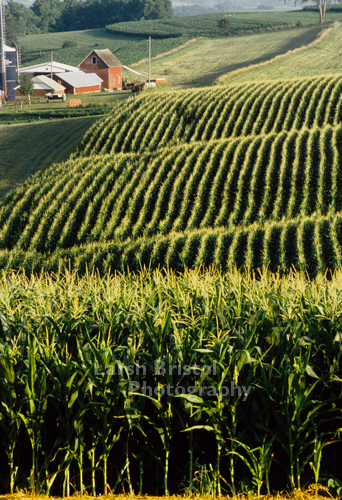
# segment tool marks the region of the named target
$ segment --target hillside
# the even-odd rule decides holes
[[[320,78],[289,80],[265,81],[261,83],[233,84],[227,87],[216,87],[197,90],[144,94],[140,98],[115,107],[105,119],[95,124],[86,134],[78,149],[79,155],[125,152],[137,152],[147,149],[153,151],[163,147],[199,141],[264,134],[339,124],[342,119],[342,102],[341,97],[342,77],[337,76]]]
[[[118,35],[122,35],[159,38],[177,37],[181,36],[196,37],[213,37],[222,36],[223,30],[219,28],[218,21],[224,19],[229,19],[229,25],[226,29],[226,34],[230,36],[242,35],[265,31],[276,31],[277,29],[309,24],[317,24],[319,20],[318,12],[314,12],[299,10],[285,12],[253,12],[221,14],[212,14],[184,17],[176,17],[172,19],[166,19],[144,20],[133,22],[118,23],[106,26],[107,31]],[[342,11],[332,12],[328,11],[326,15],[326,21],[334,21],[342,19]]]
[[[341,180],[342,136],[340,92],[342,77],[279,82],[267,82],[207,90],[151,94],[126,103],[87,132],[81,149],[69,160],[33,177],[20,188],[10,193],[0,205],[0,242],[2,266],[52,269],[57,270],[62,261],[85,270],[85,265],[106,269],[139,268],[141,263],[181,269],[184,264],[191,267],[202,263],[227,269],[233,266],[254,268],[265,266],[287,272],[292,265],[313,275],[327,267],[334,268],[341,262],[340,236],[342,215]]]
[[[120,35],[114,35],[102,29],[51,33],[35,35],[30,35],[20,38],[18,42],[22,45],[23,53],[22,60],[23,66],[28,66],[45,62],[50,59],[50,51],[53,51],[54,60],[59,62],[76,66],[88,55],[91,50],[108,48],[114,53],[123,64],[132,64],[148,57],[148,41],[136,36]],[[152,50],[152,55],[155,56],[178,47],[185,43],[189,37],[180,37],[178,38],[169,38],[165,40],[154,40]],[[75,46],[68,48],[61,48],[65,42],[72,42]]]
[[[317,25],[319,16],[316,12],[294,11],[292,12],[264,12],[221,14],[214,14],[164,20],[155,20],[120,23],[109,26],[105,29],[97,29],[78,31],[59,32],[24,36],[19,39],[22,49],[22,65],[26,66],[45,62],[50,56],[50,51],[54,52],[54,59],[60,62],[77,66],[90,51],[95,48],[101,49],[108,48],[127,66],[148,58],[148,35],[153,37],[152,52],[153,57],[163,54],[180,47],[190,40],[203,37],[224,38],[263,32],[271,32],[278,35],[277,30]],[[342,19],[341,12],[327,12],[327,21],[336,21]],[[261,60],[263,60],[263,54],[267,53],[260,43],[259,47]],[[272,49],[277,48],[277,43],[270,42],[271,39],[265,39]],[[222,28],[217,24],[221,21],[227,23],[226,28]],[[68,48],[62,48],[65,43],[74,45]],[[289,50],[299,45],[297,40]],[[296,38],[297,34],[291,35]]]
[[[299,28],[276,32],[255,34],[238,37],[202,38],[170,54],[161,55],[152,60],[152,73],[154,77],[166,77],[168,82],[183,88],[188,87],[212,85],[222,75],[254,64],[258,64],[295,49],[311,44],[321,35],[326,26],[315,26],[306,28]],[[144,74],[148,71],[148,65],[146,61],[141,64],[134,65],[134,69]]]
[[[342,53],[340,49],[342,45],[342,25],[336,22],[323,36],[321,39],[309,46],[293,52],[275,58],[274,60],[227,75],[219,79],[221,83],[236,82],[252,82],[269,79],[309,77],[322,75],[336,74],[338,75],[342,73]]]

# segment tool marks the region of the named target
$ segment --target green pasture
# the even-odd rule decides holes
[[[223,18],[228,18],[230,22],[230,26],[227,31],[229,36],[251,33],[266,30],[271,30],[303,24],[317,24],[319,20],[319,16],[318,12],[312,12],[298,10],[286,12],[261,12],[218,14],[201,15],[185,17],[176,17],[172,19],[149,20],[132,22],[118,23],[107,26],[107,29],[118,35],[139,36],[145,37],[150,35],[156,38],[176,37],[180,36],[197,37],[213,37],[222,36],[222,31],[218,26],[218,21]],[[326,21],[342,20],[342,12],[328,12],[326,16]]]
[[[145,41],[140,37],[124,35],[115,35],[102,29],[78,31],[51,33],[35,35],[29,35],[18,39],[23,51],[22,58],[23,67],[41,63],[51,59],[50,52],[53,51],[53,56],[54,60],[62,63],[78,66],[91,50],[108,48],[114,53],[123,64],[128,65],[139,61],[148,57],[148,36]],[[154,40],[152,46],[152,55],[155,56],[175,48],[183,44],[187,41],[187,37],[180,37],[178,38],[169,38],[165,40]],[[76,43],[75,47],[67,48],[63,49],[62,46],[65,41],[71,41]]]
[[[49,52],[53,51],[54,60],[64,63],[77,66],[91,50],[109,48],[119,59],[125,65],[136,63],[148,57],[148,35],[153,37],[152,52],[153,57],[167,52],[183,45],[187,40],[200,37],[216,37],[242,35],[271,31],[275,31],[289,28],[317,24],[319,15],[315,12],[293,11],[291,12],[266,12],[219,14],[196,16],[166,20],[140,21],[114,24],[103,29],[51,33],[25,36],[19,39],[22,49],[22,61],[23,67],[44,62],[51,57]],[[231,24],[228,33],[223,33],[216,23],[224,17],[228,17]],[[342,19],[342,14],[338,12],[327,12],[326,21],[333,21]],[[64,42],[74,42],[76,46],[68,48],[62,48]]]
[[[54,163],[65,161],[75,149],[86,131],[99,117],[86,117],[31,124],[21,125],[0,126],[1,141],[0,144],[0,156],[1,160],[0,169],[0,198],[10,190],[18,186],[34,173],[39,170],[42,171]]]
[[[315,26],[313,27],[243,36],[244,37],[206,38],[200,39],[174,53],[159,57],[152,61],[152,77],[165,77],[170,84],[185,87],[212,85],[221,75],[243,67],[269,60],[280,54],[284,54],[289,51],[311,43],[321,34],[323,27]],[[145,75],[149,68],[147,63],[143,63],[134,68]]]
[[[288,54],[283,57],[264,65],[259,66],[243,72],[228,76],[221,82],[226,83],[230,81],[239,82],[251,82],[257,80],[285,78],[291,78],[306,77],[342,73],[342,24],[336,23],[320,41],[297,52]]]

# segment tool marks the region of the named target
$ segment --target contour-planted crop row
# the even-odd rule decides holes
[[[342,76],[295,80],[263,82],[199,90],[145,95],[127,103],[116,106],[108,117],[88,131],[81,144],[78,154],[84,156],[95,154],[126,152],[137,152],[145,150],[155,150],[161,147],[196,141],[245,136],[318,127],[323,128],[326,124],[337,125],[342,122],[342,99],[340,98],[342,86]]]
[[[204,228],[232,228],[239,226],[247,227],[255,222],[291,220],[299,216],[325,215],[342,211],[342,177],[341,173],[342,137],[342,126],[335,127],[318,128],[205,142],[201,141],[181,146],[161,149],[153,153],[104,155],[72,160],[57,169],[56,173],[52,170],[33,178],[22,188],[10,195],[0,206],[0,214],[3,224],[0,234],[0,248],[14,248],[46,252],[91,242],[121,241]]]
[[[134,241],[101,243],[92,243],[67,249],[57,249],[54,253],[43,255],[17,249],[12,251],[4,250],[0,251],[0,267],[37,272],[43,269],[55,272],[71,267],[82,273],[89,269],[97,268],[102,274],[111,269],[121,271],[129,269],[135,271],[144,267],[153,269],[163,267],[179,271],[188,268],[213,266],[225,271],[233,267],[251,269],[266,268],[275,272],[287,273],[292,266],[298,270],[306,271],[311,276],[329,269],[340,267],[342,263],[342,213],[336,215],[303,217],[281,222],[270,221],[264,224],[256,224],[229,228],[199,229],[181,232],[170,232],[167,236],[160,235],[149,238],[140,238]]]

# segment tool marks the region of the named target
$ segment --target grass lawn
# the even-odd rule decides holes
[[[227,75],[227,79],[222,79],[223,84],[232,81],[239,81],[244,82],[249,81],[269,79],[294,78],[315,76],[342,73],[342,23],[336,23],[318,42],[295,53],[289,54],[263,65],[261,65],[246,71],[238,72],[232,75]]]
[[[1,141],[0,146],[0,156],[1,160],[0,169],[0,199],[11,189],[15,188],[38,170],[44,170],[54,163],[65,161],[75,149],[81,140],[87,129],[101,117],[97,116],[95,117],[86,117],[61,120],[41,123],[37,123],[22,125],[12,125],[0,126]]]
[[[269,60],[280,54],[284,54],[289,51],[311,43],[321,34],[323,27],[317,26],[313,27],[238,37],[218,38],[209,39],[203,38],[172,54],[159,57],[152,61],[152,77],[166,77],[169,84],[189,87],[211,85],[221,75],[243,67]],[[147,62],[134,67],[140,72],[146,74],[148,67]]]

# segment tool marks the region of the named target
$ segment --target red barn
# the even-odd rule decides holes
[[[86,73],[96,73],[103,81],[103,87],[111,90],[115,89],[122,90],[122,64],[109,49],[103,49],[101,50],[94,50],[79,64],[79,68]]]

